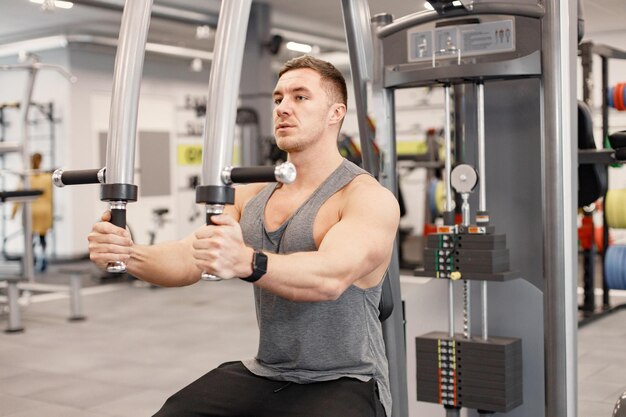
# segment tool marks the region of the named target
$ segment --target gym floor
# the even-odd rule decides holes
[[[68,322],[69,299],[55,294],[32,295],[29,306],[22,308],[22,318],[26,332],[19,334],[0,333],[0,417],[128,417],[151,416],[169,396],[222,362],[250,357],[256,352],[257,334],[251,285],[236,280],[213,283],[200,283],[187,288],[165,289],[155,288],[128,281],[99,285],[98,273],[86,266],[93,274],[85,276],[82,300],[86,322]],[[610,417],[615,401],[626,388],[626,351],[623,347],[626,342],[626,309],[592,323],[579,330],[578,367],[579,417]],[[57,282],[64,280],[53,265],[48,273],[38,277]],[[0,327],[6,326],[6,315],[0,314]],[[626,302],[626,298],[615,298],[614,303]]]

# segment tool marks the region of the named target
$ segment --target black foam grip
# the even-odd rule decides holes
[[[233,168],[231,172],[231,179],[233,183],[244,183],[267,182],[276,182],[275,173],[275,166],[255,166],[253,167],[243,167]]]
[[[61,180],[64,185],[98,184],[99,183],[98,176],[99,169],[91,169],[87,170],[78,170],[64,171],[61,176]]]
[[[111,209],[111,218],[110,222],[115,225],[124,229],[126,228],[126,209]]]
[[[216,224],[212,222],[212,217],[219,214],[211,213],[207,213],[206,216],[206,225],[214,225]]]

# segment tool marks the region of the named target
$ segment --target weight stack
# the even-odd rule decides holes
[[[433,277],[447,279],[453,271],[461,274],[460,279],[470,280],[505,281],[519,277],[518,273],[510,271],[509,252],[506,246],[506,235],[501,235],[460,232],[456,234],[439,233],[428,235],[424,252],[424,270],[416,270],[414,276]]]
[[[416,338],[417,401],[496,412],[507,412],[523,403],[522,353],[521,339],[492,337],[485,341],[478,338],[466,339],[460,334],[451,339],[447,333],[433,332]]]

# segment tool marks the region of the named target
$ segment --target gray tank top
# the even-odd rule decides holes
[[[302,383],[325,381],[348,377],[366,381],[374,378],[377,383],[381,400],[387,414],[391,416],[391,397],[388,378],[388,368],[378,308],[382,289],[382,282],[375,287],[364,289],[351,285],[336,301],[316,302],[293,302],[254,286],[258,325],[260,330],[260,339],[257,357],[243,362],[253,374],[273,379]],[[318,210],[327,199],[350,183],[356,176],[368,173],[345,159],[341,164],[295,212],[276,231],[268,231],[264,222],[265,206],[278,185],[269,184],[245,205],[240,221],[245,243],[250,247],[268,252],[284,254],[306,251],[317,251],[313,234],[313,226]]]

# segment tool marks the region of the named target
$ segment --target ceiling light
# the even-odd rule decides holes
[[[201,72],[203,69],[203,61],[199,58],[194,58],[191,62],[190,67],[193,72]]]
[[[53,5],[54,3],[54,7],[64,9],[69,9],[73,7],[73,3],[69,1],[58,0],[54,0]],[[45,1],[46,0],[30,0],[30,2],[38,4],[44,5]]]
[[[196,39],[208,39],[212,36],[213,30],[210,26],[206,25],[201,25],[203,26],[197,26],[196,29]]]
[[[0,57],[15,55],[20,53],[20,51],[30,52],[34,52],[59,48],[63,48],[67,46],[68,42],[67,38],[62,35],[53,36],[9,43],[7,43],[0,45]]]
[[[458,7],[462,6],[462,2],[458,0],[456,0],[452,2],[452,5],[456,7]]]
[[[424,8],[428,10],[434,10],[433,6],[427,1],[425,1],[424,4]]]
[[[312,50],[312,46],[310,45],[291,41],[286,44],[287,49],[298,52],[306,53],[310,53]]]

